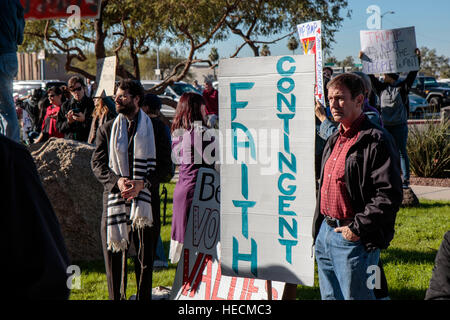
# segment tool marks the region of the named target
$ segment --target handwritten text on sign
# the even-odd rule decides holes
[[[220,192],[219,174],[211,169],[201,168],[198,173],[193,202],[188,220],[182,257],[177,269],[172,291],[172,299],[231,300],[257,300],[267,299],[267,283],[263,280],[222,276],[218,255],[218,250],[220,230],[220,216],[219,212]],[[277,282],[272,282],[272,300],[281,299],[285,283]]]
[[[297,26],[300,42],[302,46],[305,55],[315,55],[316,71],[316,80],[315,95],[318,100],[325,106],[324,88],[323,83],[323,68],[322,45],[322,25],[320,20],[305,23]]]
[[[418,59],[415,53],[416,45],[415,30],[413,26],[407,28],[403,28],[388,30],[372,30],[368,31],[364,30],[360,31],[361,50],[364,54],[362,58],[363,72],[370,74],[395,73],[414,71],[419,69]]]
[[[219,104],[221,116],[219,127],[224,138],[221,142],[221,153],[233,155],[233,161],[221,164],[222,191],[221,196],[221,222],[222,272],[227,275],[309,284],[313,273],[313,262],[311,256],[311,220],[315,207],[314,182],[314,115],[313,111],[314,97],[314,56],[282,56],[221,60],[219,68]],[[257,134],[265,127],[277,131],[277,135],[271,135],[270,142],[262,141],[269,136]],[[263,170],[267,163],[266,158],[262,159],[263,154],[270,154],[269,165],[274,171]]]

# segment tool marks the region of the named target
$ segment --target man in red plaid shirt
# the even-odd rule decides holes
[[[328,139],[323,154],[317,205],[313,226],[313,233],[320,288],[322,299],[375,299],[373,289],[377,283],[371,283],[375,269],[375,279],[380,250],[388,247],[393,237],[395,217],[402,200],[402,187],[399,155],[391,136],[387,131],[367,119],[362,111],[364,100],[364,85],[360,77],[353,74],[345,73],[334,78],[327,84],[329,103],[334,120],[340,123],[339,130]]]

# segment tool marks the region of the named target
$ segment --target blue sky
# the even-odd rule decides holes
[[[341,60],[348,56],[353,56],[357,61],[357,56],[360,48],[359,31],[367,29],[367,20],[370,15],[366,13],[366,8],[372,5],[376,5],[380,7],[382,14],[388,11],[393,11],[396,13],[385,15],[382,20],[383,29],[391,29],[404,27],[415,26],[417,46],[420,47],[425,46],[431,49],[436,49],[438,55],[443,55],[450,57],[450,0],[348,0],[348,9],[352,9],[352,14],[350,18],[345,17],[340,29],[335,35],[335,42],[332,49],[332,55]],[[236,47],[242,42],[237,37],[233,37],[227,41],[210,45],[199,55],[203,57],[208,55],[211,47],[214,46],[218,48],[220,58],[227,58],[234,52]],[[293,54],[286,48],[287,40],[279,42],[277,45],[269,45],[270,50],[272,55],[278,55]],[[247,47],[240,52],[239,57],[245,57],[253,55],[251,50]],[[295,53],[300,54],[300,49],[297,49]],[[347,10],[343,10],[344,16]]]

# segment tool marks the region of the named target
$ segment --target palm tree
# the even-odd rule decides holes
[[[219,55],[216,47],[212,47],[210,53],[208,57],[211,62],[214,63],[219,60]]]
[[[270,56],[271,54],[270,50],[267,44],[263,44],[262,48],[260,54],[261,52],[261,56]]]
[[[213,65],[214,79],[216,79],[216,64],[219,59],[219,55],[216,47],[212,47],[210,53],[208,57],[211,62],[214,66]]]
[[[295,53],[295,50],[298,48],[299,44],[299,43],[296,38],[295,36],[292,36],[289,40],[287,44],[288,49],[292,51],[294,56]]]

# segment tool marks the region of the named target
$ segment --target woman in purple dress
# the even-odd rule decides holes
[[[205,109],[205,104],[201,95],[191,92],[182,94],[176,109],[176,114],[172,124],[172,159],[174,163],[178,165],[179,171],[178,181],[175,187],[173,195],[173,209],[171,239],[169,257],[172,263],[177,263],[181,255],[184,239],[187,221],[193,198],[197,174],[201,167],[214,168],[214,153],[208,154],[204,149],[210,144],[216,141],[207,136],[208,134],[206,124],[204,120]]]

